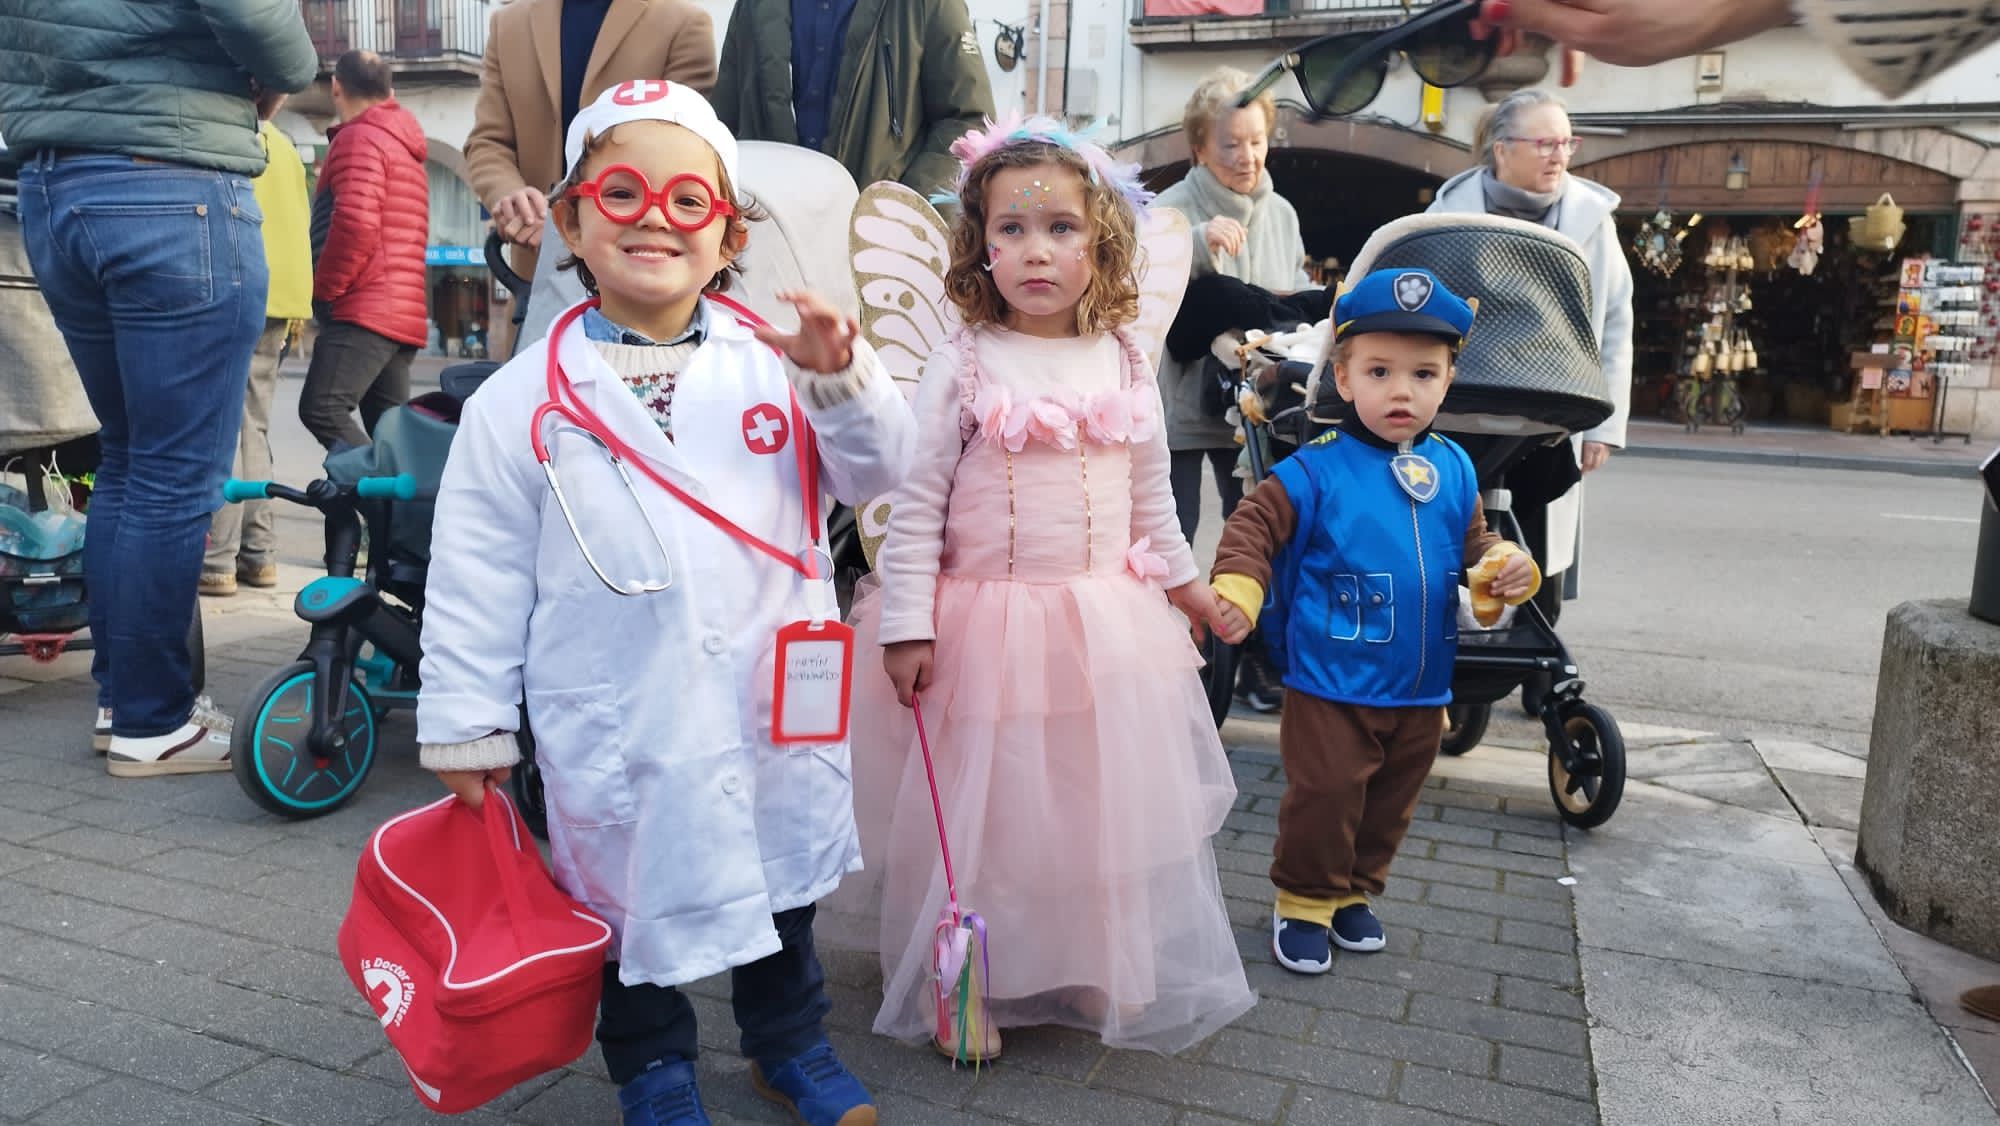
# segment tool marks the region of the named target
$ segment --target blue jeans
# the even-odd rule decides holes
[[[172,732],[188,721],[194,695],[187,642],[208,526],[235,453],[250,360],[264,320],[268,276],[261,236],[262,218],[246,176],[109,154],[41,154],[28,161],[20,176],[21,221],[31,266],[101,424],[101,458],[88,511],[85,568],[99,705],[111,708],[114,736],[141,737]]]

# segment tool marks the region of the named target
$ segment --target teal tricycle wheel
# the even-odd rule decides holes
[[[357,791],[373,765],[377,741],[375,710],[364,689],[352,680],[346,685],[347,699],[339,719],[347,742],[342,754],[322,761],[310,751],[307,738],[320,685],[312,662],[299,660],[275,672],[255,689],[233,732],[231,757],[235,776],[245,792],[262,808],[289,819],[309,819],[333,811]]]

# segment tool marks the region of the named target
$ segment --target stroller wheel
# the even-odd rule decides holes
[[[1491,716],[1491,704],[1454,701],[1446,708],[1446,723],[1440,746],[1440,753],[1449,756],[1463,755],[1478,745],[1486,732]]]
[[[1201,673],[1204,688],[1215,724],[1219,728],[1228,716],[1232,706],[1240,656],[1240,648],[1225,642],[1211,632],[1203,646],[1202,652],[1204,663]]]
[[[1562,718],[1562,732],[1569,742],[1576,770],[1566,767],[1559,747],[1551,746],[1549,756],[1549,788],[1562,820],[1578,828],[1593,828],[1607,821],[1619,806],[1626,778],[1625,746],[1619,728],[1609,714],[1597,706],[1579,702],[1567,707]]]
[[[231,758],[235,777],[246,794],[265,810],[290,819],[314,818],[332,811],[353,796],[373,766],[378,736],[374,708],[361,684],[348,681],[346,703],[340,716],[347,740],[346,750],[336,759],[319,760],[307,745],[318,679],[312,662],[299,660],[277,671],[255,689],[232,735]]]

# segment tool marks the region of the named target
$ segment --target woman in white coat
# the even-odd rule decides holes
[[[1569,474],[1594,472],[1625,442],[1631,392],[1633,280],[1613,218],[1620,198],[1607,188],[1567,172],[1577,142],[1562,102],[1544,90],[1525,89],[1514,92],[1490,109],[1478,128],[1475,144],[1483,164],[1445,182],[1429,211],[1497,214],[1544,225],[1574,240],[1582,249],[1591,279],[1593,325],[1613,412],[1600,426],[1573,437],[1574,470],[1566,458],[1559,467],[1539,466],[1543,479],[1567,483]],[[1519,498],[1533,490],[1517,489],[1516,515],[1546,577],[1542,604],[1552,621],[1559,615],[1561,598],[1575,596],[1582,518],[1582,483],[1580,479],[1543,507]]]

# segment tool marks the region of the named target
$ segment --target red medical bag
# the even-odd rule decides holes
[[[479,812],[451,796],[396,817],[375,830],[360,858],[352,902],[338,932],[338,952],[349,978],[372,1006],[424,1106],[442,1113],[457,1113],[482,1105],[528,1078],[563,1067],[590,1046],[611,929],[555,886],[518,812],[499,790],[490,788]]]

